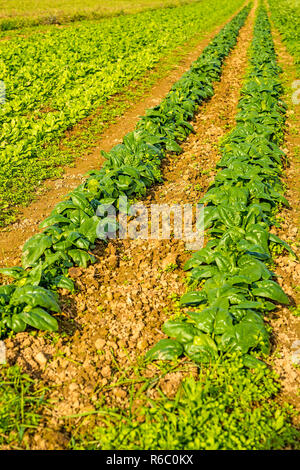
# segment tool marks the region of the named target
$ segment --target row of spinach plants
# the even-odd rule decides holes
[[[268,17],[263,4],[258,11],[250,55],[250,69],[239,100],[236,126],[222,144],[222,158],[217,165],[220,169],[208,191],[201,201],[204,205],[204,228],[207,232],[208,240],[206,246],[192,255],[185,265],[185,270],[189,272],[189,282],[203,288],[187,292],[181,299],[181,306],[191,309],[170,319],[163,325],[163,332],[172,339],[162,339],[145,355],[149,359],[174,359],[184,354],[197,363],[214,361],[218,357],[234,353],[243,355],[244,365],[251,367],[262,363],[256,356],[268,354],[270,349],[269,332],[263,318],[279,304],[289,304],[289,299],[275,280],[276,276],[271,270],[271,257],[272,245],[281,244],[287,250],[292,252],[289,246],[269,231],[278,205],[289,205],[283,194],[283,189],[280,177],[285,157],[278,144],[282,141],[286,106],[279,98],[283,90],[278,76],[280,69],[277,63]]]
[[[99,224],[105,225],[105,218],[101,220],[96,214],[104,204],[111,204],[119,211],[118,202],[120,196],[125,196],[130,200],[145,195],[147,188],[161,180],[160,169],[161,161],[167,151],[177,153],[181,152],[180,144],[193,129],[190,122],[199,104],[213,95],[213,82],[220,78],[224,60],[236,43],[239,30],[245,21],[250,9],[249,5],[241,10],[215,37],[192,66],[173,87],[161,104],[150,110],[146,114],[139,122],[135,131],[125,135],[122,144],[116,146],[108,153],[103,153],[107,160],[100,170],[92,171],[86,181],[68,195],[67,199],[57,204],[51,214],[40,226],[44,231],[31,237],[24,245],[22,255],[22,267],[1,268],[1,273],[14,279],[13,283],[0,286],[0,335],[4,335],[10,330],[17,332],[24,331],[28,325],[38,329],[54,331],[59,328],[55,316],[61,309],[58,300],[58,287],[74,291],[74,284],[67,271],[74,266],[85,267],[96,260],[91,251],[95,246]]]

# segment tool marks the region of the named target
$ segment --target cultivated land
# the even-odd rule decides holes
[[[73,184],[66,170],[67,198],[63,179],[57,187],[60,196],[41,206],[36,218],[27,213],[33,224],[46,218],[40,229],[22,224],[8,225],[11,212],[6,212],[6,232],[0,233],[0,246],[3,252],[0,293],[0,330],[7,349],[7,365],[0,368],[0,443],[2,449],[299,449],[299,285],[299,136],[300,105],[293,99],[293,84],[298,76],[298,51],[287,22],[281,20],[280,12],[292,7],[295,17],[299,12],[292,1],[267,4],[232,2],[226,12],[216,7],[209,26],[187,54],[180,54],[180,68],[168,77],[156,76],[142,103],[134,103],[144,95],[141,87],[131,95],[132,105],[126,102],[127,112],[111,127],[108,121],[104,136],[105,159],[92,158],[82,147],[95,120],[88,118],[71,131],[78,138],[91,172],[88,176],[75,167]],[[119,194],[146,204],[205,204],[205,247],[195,253],[187,250],[184,242],[173,237],[167,240],[97,240],[95,211],[102,201],[116,206]],[[40,81],[39,93],[34,80],[26,95],[33,116],[45,108],[37,121],[46,119],[60,99],[63,112],[67,105]],[[197,21],[194,8],[210,8],[205,2],[160,12],[156,27],[167,13],[170,46],[177,19],[183,13],[192,38]],[[44,143],[42,138],[36,144],[37,159],[23,155],[21,167],[33,189],[37,168],[27,162],[38,164]],[[73,93],[91,79],[98,90],[97,72],[87,73],[85,68],[82,77],[75,75],[65,91]],[[22,99],[19,104],[19,130],[15,146],[34,128],[25,125]],[[84,22],[78,41],[83,40],[97,24]],[[8,120],[18,119],[8,99]],[[133,43],[137,33],[136,17],[129,15],[124,21],[134,20]],[[37,48],[35,35],[24,45]],[[156,55],[149,40],[149,61]],[[93,54],[92,43],[84,49],[87,56]],[[52,42],[64,38],[48,32]],[[108,74],[101,82],[102,87],[108,86]],[[19,247],[30,234],[21,255]],[[21,41],[15,38],[4,41],[7,53],[9,41]],[[165,62],[165,75],[173,67]],[[57,143],[67,145],[59,133]],[[119,48],[115,53],[115,65],[121,53]],[[61,48],[67,54],[67,41]],[[55,73],[55,56],[51,65]]]
[[[25,26],[45,24],[60,24],[85,19],[92,19],[104,17],[138,12],[146,9],[174,7],[198,1],[199,0],[97,0],[86,0],[83,5],[82,0],[67,0],[63,1],[55,0],[46,1],[28,0],[21,1],[15,0],[7,2],[1,0],[0,5],[0,29],[5,30],[16,29]]]
[[[6,85],[7,101],[0,107],[0,119],[2,123],[0,155],[0,189],[3,195],[0,205],[0,226],[14,220],[16,206],[30,202],[44,179],[59,176],[63,163],[68,163],[74,159],[73,147],[77,141],[67,139],[67,146],[61,147],[64,134],[88,116],[96,114],[97,118],[88,138],[79,147],[86,146],[89,139],[95,134],[99,135],[105,124],[121,114],[124,109],[124,99],[107,108],[104,104],[118,93],[127,91],[133,80],[147,83],[149,71],[156,66],[160,69],[159,61],[190,40],[199,41],[208,32],[229,17],[242,2],[235,0],[229,4],[224,0],[219,0],[220,9],[216,10],[209,0],[205,0],[200,4],[185,5],[176,9],[165,9],[114,18],[99,22],[85,22],[65,29],[42,33],[35,33],[26,38],[17,37],[0,43],[0,72]]]

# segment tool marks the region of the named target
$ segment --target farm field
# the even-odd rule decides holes
[[[29,202],[35,194],[36,189],[44,179],[58,175],[61,162],[69,162],[64,151],[59,151],[60,139],[66,131],[97,110],[112,97],[126,88],[132,80],[138,80],[156,65],[160,59],[174,49],[174,34],[176,30],[176,47],[180,46],[198,34],[202,34],[216,26],[220,20],[224,21],[241,4],[241,0],[235,0],[229,4],[223,0],[219,0],[220,10],[216,10],[209,1],[205,0],[201,5],[193,4],[171,9],[166,9],[114,18],[96,23],[87,22],[61,30],[54,29],[48,33],[35,33],[26,38],[17,37],[1,43],[0,56],[0,74],[6,84],[6,102],[0,107],[1,135],[0,160],[1,164],[0,177],[0,189],[3,196],[0,206],[0,224],[4,225],[12,220],[15,214],[15,206]],[[107,117],[103,108],[97,122]],[[130,34],[122,33],[128,30]]]
[[[300,243],[299,236],[299,105],[294,94],[298,73],[298,52],[287,22],[280,20],[287,8],[296,8],[292,1],[268,2],[219,1],[213,5],[206,1],[95,21],[83,21],[58,31],[33,32],[27,38],[13,36],[0,43],[3,70],[7,75],[7,99],[0,110],[2,121],[2,214],[0,288],[0,356],[7,362],[0,366],[0,448],[35,450],[299,450],[300,323],[299,318]],[[145,109],[133,101],[144,96],[131,94],[132,104],[121,112],[117,123],[108,123],[102,141],[102,157],[90,161],[89,174],[78,171],[79,183],[68,188],[64,179],[58,200],[49,198],[49,205],[39,212],[40,227],[33,226],[30,235],[22,221],[9,224],[22,214],[19,205],[26,202],[30,213],[32,196],[39,186],[59,165],[67,128],[81,138],[82,161],[89,158],[86,129],[94,125],[88,118],[96,109],[108,109],[112,98],[174,51],[175,36],[177,46],[191,40],[188,59],[176,70],[167,62],[159,87],[166,91],[157,92],[154,79],[146,90]],[[182,220],[170,215],[168,233],[162,237],[164,225],[141,217],[160,207],[183,211],[204,204],[198,223],[205,237],[193,245],[182,234]],[[27,239],[24,245],[18,232],[23,229]],[[86,127],[75,126],[83,120]]]
[[[158,0],[103,0],[99,1],[93,0],[86,0],[84,3],[79,0],[70,1],[70,0],[61,1],[55,0],[45,1],[27,0],[23,1],[17,0],[10,0],[9,2],[1,0],[0,5],[0,30],[9,30],[31,25],[36,26],[42,24],[60,24],[73,21],[87,19],[93,19],[130,13],[134,13],[148,9],[175,6],[179,6],[183,4],[193,3],[198,0],[170,0],[166,1]]]

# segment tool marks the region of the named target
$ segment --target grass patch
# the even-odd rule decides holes
[[[37,429],[40,422],[40,410],[45,401],[46,388],[38,388],[36,382],[26,374],[22,373],[18,366],[8,366],[2,365],[0,369],[0,447],[3,449],[12,449],[27,448],[28,442],[28,435],[32,432]]]
[[[300,435],[292,424],[293,410],[289,404],[280,405],[276,401],[280,388],[276,375],[265,367],[251,371],[245,368],[239,358],[233,358],[207,366],[200,366],[198,378],[187,377],[182,383],[175,398],[169,399],[157,385],[155,398],[150,398],[148,393],[152,386],[150,380],[141,386],[142,393],[136,392],[132,386],[129,409],[103,407],[101,404],[96,412],[102,423],[83,434],[74,427],[70,447],[74,449],[129,450],[251,450],[263,450],[297,448]],[[140,405],[136,407],[137,397]]]

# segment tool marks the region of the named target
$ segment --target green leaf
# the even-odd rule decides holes
[[[224,332],[232,326],[232,321],[233,321],[232,317],[228,311],[228,310],[223,309],[219,308],[216,313],[214,322],[213,331],[215,335],[223,334]]]
[[[28,273],[26,274],[29,274],[26,284],[30,284],[36,286],[37,286],[40,284],[42,276],[43,271],[43,267],[42,264],[40,264],[35,267]]]
[[[87,213],[88,215],[93,216],[94,212],[88,200],[82,192],[74,190],[70,195],[73,204],[80,209]]]
[[[78,230],[79,233],[83,235],[88,239],[90,243],[94,244],[95,241],[97,237],[97,229],[99,222],[99,218],[96,216],[94,216],[82,223]]]
[[[63,212],[68,209],[73,209],[77,207],[69,200],[65,200],[67,201],[62,201],[55,206],[52,212],[53,215],[62,213]]]
[[[222,255],[217,253],[215,257],[215,262],[218,268],[221,273],[229,273],[232,271],[233,267],[233,260],[229,257],[231,256]]]
[[[68,253],[75,263],[77,265],[81,267],[85,267],[86,268],[90,262],[95,262],[95,258],[85,251],[78,249],[71,249],[73,250],[69,250]]]
[[[260,261],[252,256],[248,255],[242,255],[238,261],[238,265],[240,268],[239,275],[245,275],[251,282],[255,282],[261,279],[261,278],[265,280],[269,279],[274,274],[268,270],[264,263]]]
[[[37,286],[25,285],[27,286],[19,287],[14,291],[10,301],[11,305],[15,305],[26,304],[35,307],[37,306],[45,308],[55,312],[60,312],[61,310],[59,305],[54,294],[50,291],[41,287]]]
[[[6,285],[0,286],[0,295],[6,295],[4,296],[10,297],[12,295],[16,288],[16,286],[12,284],[8,284],[10,285]]]
[[[250,350],[259,346],[263,353],[269,353],[269,336],[265,328],[263,320],[259,315],[252,311],[248,311],[242,320],[224,333],[221,338],[219,344],[222,350],[239,351],[244,354]]]
[[[187,312],[190,318],[194,321],[197,328],[198,329],[206,333],[212,333],[215,316],[215,314],[217,310],[217,308],[207,308],[202,311],[198,312]]]
[[[264,302],[250,301],[244,301],[237,304],[237,306],[238,309],[262,309],[264,304],[262,303]]]
[[[187,356],[194,361],[199,363],[204,362],[209,362],[217,357],[218,350],[216,344],[209,335],[202,333],[198,332],[197,336],[194,337],[193,343],[188,343],[184,345],[184,349]]]
[[[223,224],[228,227],[233,227],[240,226],[241,224],[241,217],[240,213],[235,209],[237,208],[226,207],[222,205],[218,206],[218,211],[219,217]]]
[[[89,250],[90,246],[90,243],[86,238],[80,237],[73,242],[74,246],[76,246],[78,248],[86,251]]]
[[[173,360],[179,357],[183,352],[183,348],[179,342],[175,340],[168,339],[161,340],[152,348],[146,353],[145,358],[147,360]]]
[[[246,355],[243,355],[242,359],[244,366],[250,368],[250,369],[263,368],[267,368],[267,365],[262,361],[249,354],[244,354]]]
[[[76,228],[77,231],[81,225],[82,226],[84,222],[88,222],[91,218],[86,212],[80,209],[75,209],[73,210],[67,211],[67,215],[70,220],[69,221],[70,225],[72,222],[72,228]]]
[[[194,280],[198,280],[206,278],[209,278],[213,276],[217,273],[218,273],[218,269],[216,267],[212,266],[202,266],[193,268],[191,274],[191,279]]]
[[[199,312],[188,312],[191,319],[195,322],[197,329],[198,329],[207,333],[221,334],[225,331],[232,326],[232,318],[230,314],[227,310],[217,307],[209,307]]]
[[[182,148],[177,144],[175,140],[171,140],[171,139],[167,141],[166,146],[166,150],[170,152],[181,153],[182,153]]]
[[[48,217],[39,225],[39,228],[46,228],[52,225],[56,225],[55,224],[62,226],[60,225],[69,225],[71,221],[66,217],[59,214],[55,214]]]
[[[255,245],[259,246],[263,248],[264,252],[268,253],[269,251],[268,244],[269,236],[269,232],[257,224],[256,224],[251,227],[251,229],[245,234],[245,239],[254,245]]]
[[[192,291],[183,295],[180,300],[180,305],[183,306],[189,306],[198,305],[206,302],[206,295],[204,292],[196,291]]]
[[[20,315],[19,313],[19,318],[29,325],[37,329],[41,330],[54,331],[58,331],[58,325],[57,320],[44,310],[40,308],[35,308],[27,312],[28,311],[23,311]]]
[[[19,267],[14,267],[10,268],[1,268],[0,270],[0,274],[4,275],[5,276],[11,277],[15,279],[19,279],[24,276],[24,275],[26,272],[23,268]]]
[[[14,314],[10,317],[8,317],[4,320],[8,328],[9,328],[15,332],[15,333],[19,333],[20,332],[25,331],[26,327],[26,323],[24,322],[20,316],[20,314]]]
[[[75,290],[75,286],[74,283],[71,279],[61,275],[54,278],[53,282],[52,280],[52,285],[56,286],[56,287],[68,290],[72,292],[76,291]]]
[[[252,294],[255,296],[264,297],[278,302],[284,304],[289,305],[290,301],[288,297],[283,291],[281,287],[275,282],[270,280],[265,280],[267,281],[260,281],[255,283],[255,288],[252,289]]]
[[[43,234],[37,234],[29,239],[24,245],[23,249],[22,260],[22,264],[25,269],[35,264],[37,260],[41,257],[45,250],[51,247],[52,243],[51,237],[47,236]]]
[[[176,320],[169,320],[163,324],[162,330],[164,333],[172,338],[175,338],[178,342],[182,343],[189,342],[193,341],[196,331],[193,325],[188,323],[184,321]]]

